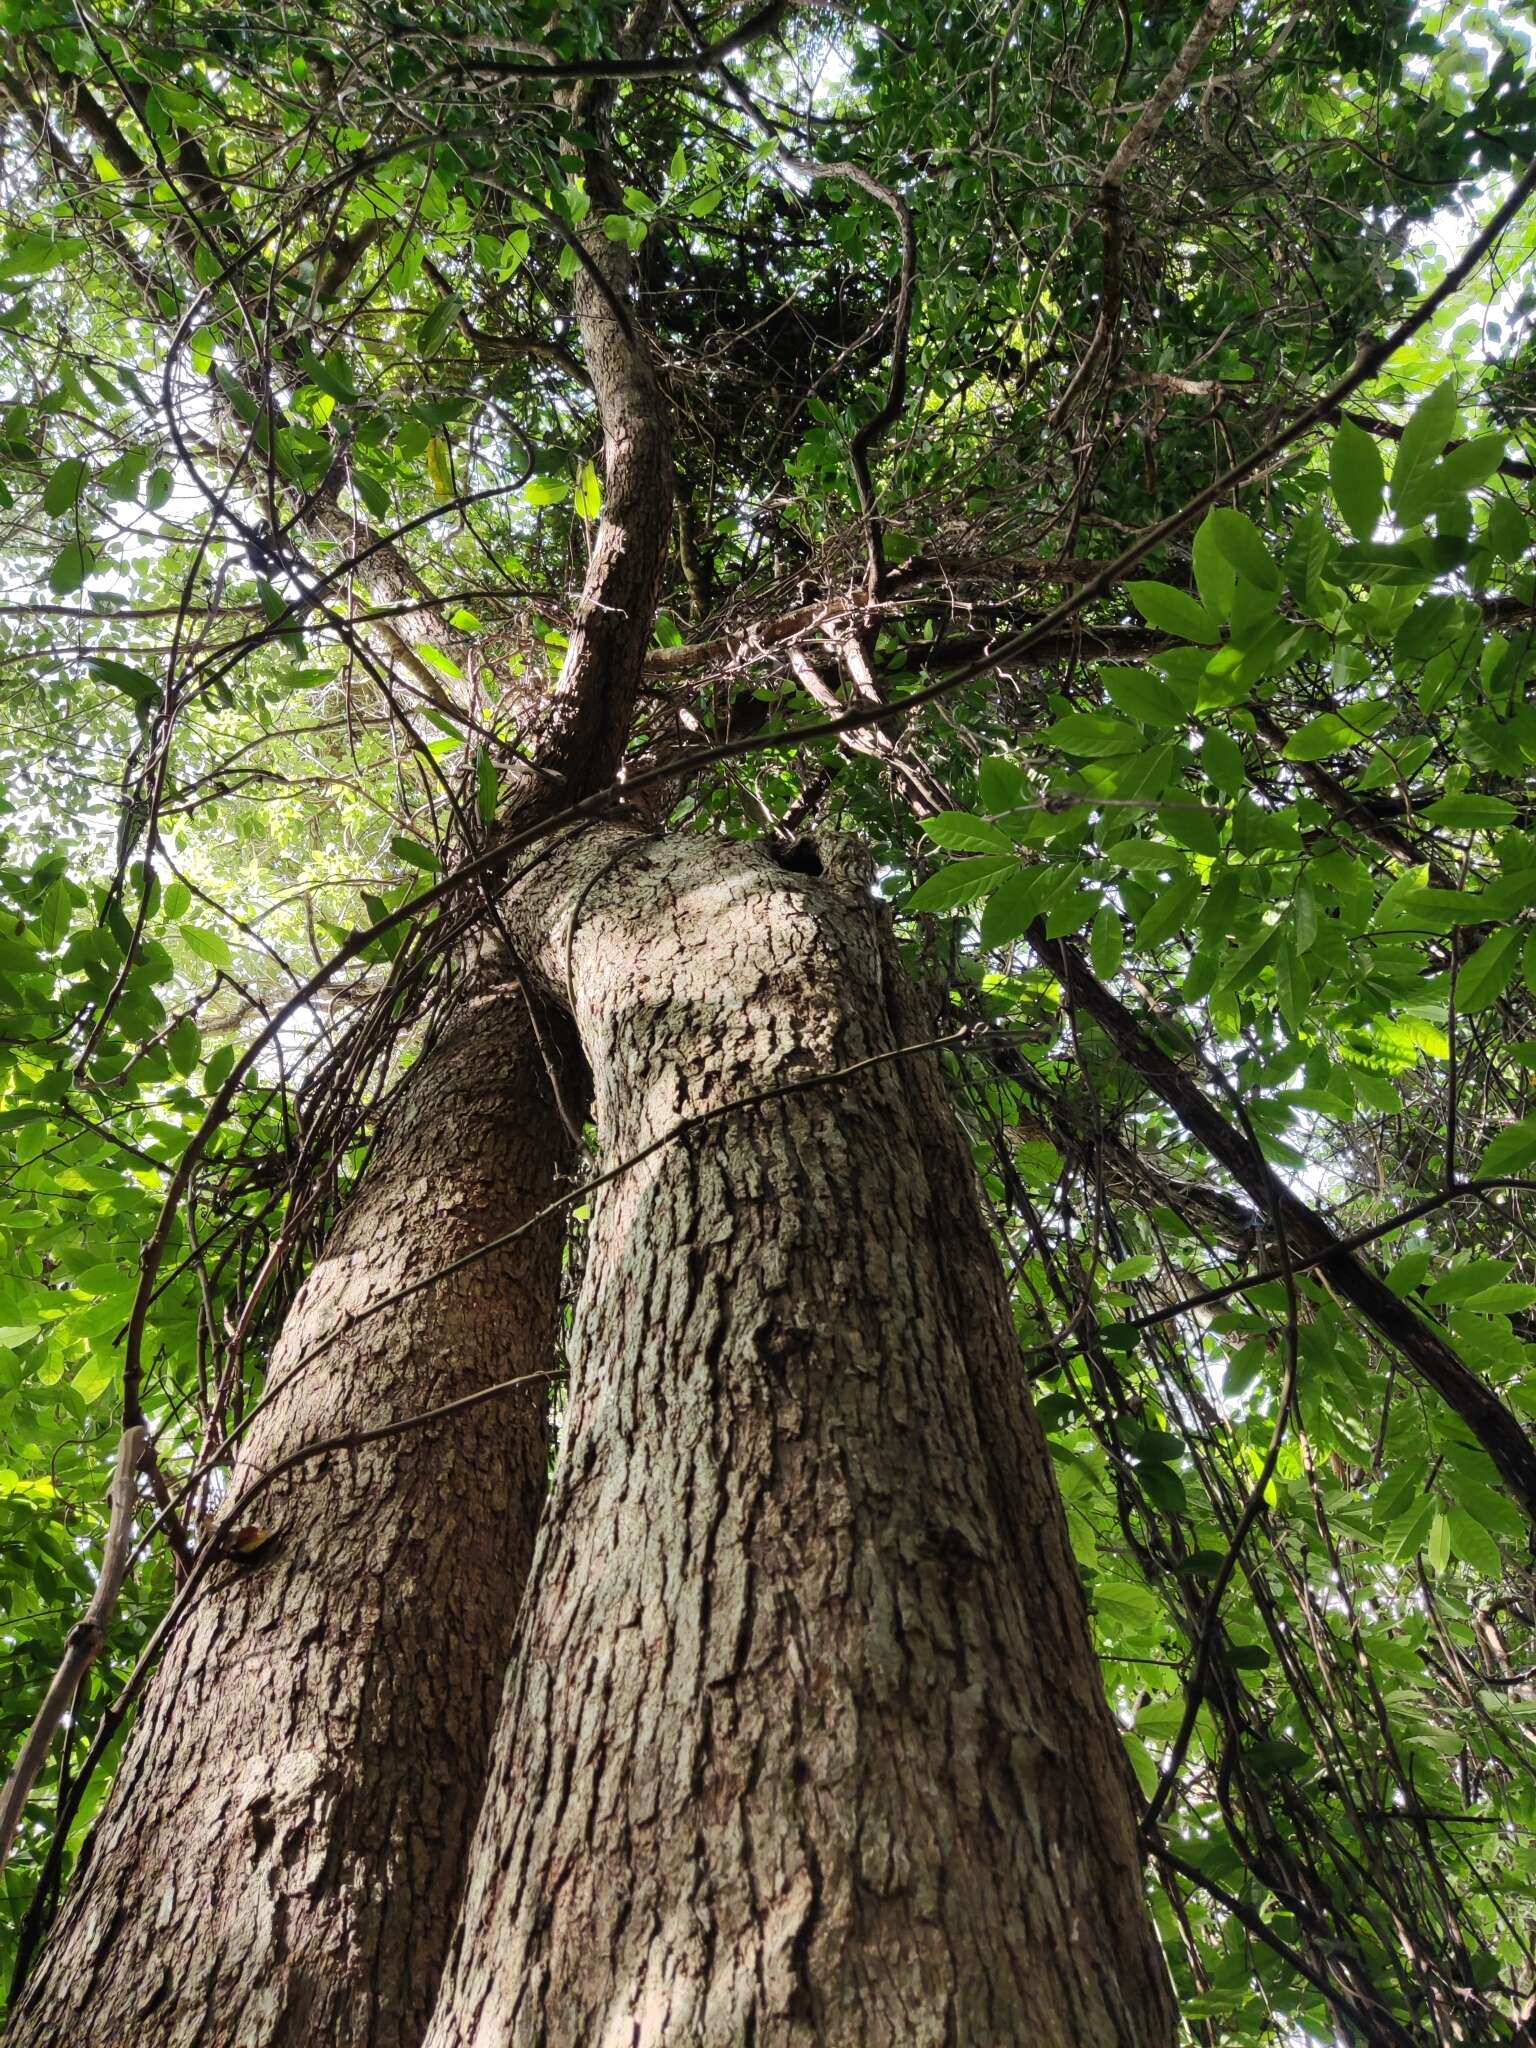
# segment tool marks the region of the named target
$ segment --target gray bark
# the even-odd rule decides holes
[[[421,2038],[452,1926],[498,1698],[546,1481],[548,1384],[538,1382],[451,1419],[300,1466],[261,1497],[258,1518],[277,1535],[254,1563],[217,1562],[158,1669],[82,1871],[11,2021],[10,2048],[413,2048]],[[550,1367],[556,1340],[559,1228],[553,1224],[349,1331],[349,1316],[521,1221],[548,1199],[562,1146],[521,998],[499,975],[482,974],[409,1078],[364,1183],[290,1311],[270,1369],[270,1385],[330,1335],[336,1340],[257,1416],[240,1453],[231,1493],[303,1444],[421,1412],[493,1382]]]
[[[1141,1887],[1128,1778],[1100,1678],[1047,1451],[1023,1382],[1003,1281],[932,1053],[737,1111],[664,1145],[594,1198],[566,1437],[500,1723],[460,1924],[428,2048],[644,2048],[654,2045],[1031,2043],[1031,2048],[1166,2048],[1175,2035],[1169,1993]],[[623,1159],[693,1114],[923,1038],[871,898],[834,880],[782,873],[758,852],[702,837],[666,842],[605,824],[552,856],[511,902],[514,935],[548,988],[569,999],[593,1073],[605,1164]]]

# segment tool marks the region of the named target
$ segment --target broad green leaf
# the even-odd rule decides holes
[[[1450,1541],[1457,1557],[1486,1579],[1496,1581],[1503,1575],[1503,1559],[1494,1537],[1465,1508],[1453,1508],[1448,1515]]]
[[[461,304],[457,297],[450,295],[442,299],[418,325],[415,340],[416,352],[423,357],[432,356],[440,349],[457,321],[462,310]]]
[[[204,1071],[204,1085],[210,1096],[217,1093],[227,1079],[235,1064],[237,1051],[233,1044],[226,1044],[213,1054],[208,1061]]]
[[[418,839],[402,834],[392,836],[390,843],[391,848],[398,858],[421,871],[434,876],[440,871],[440,862],[434,850]]]
[[[939,813],[925,821],[924,832],[934,843],[948,851],[1000,854],[1010,854],[1013,850],[1011,841],[998,827],[967,812],[953,810]]]
[[[1136,922],[1136,940],[1138,947],[1155,948],[1178,931],[1193,908],[1200,894],[1199,881],[1193,874],[1185,874],[1175,878],[1163,887],[1146,914]]]
[[[1136,726],[1106,713],[1069,713],[1053,722],[1039,737],[1044,743],[1081,758],[1096,759],[1141,752],[1148,742]]]
[[[586,520],[596,519],[601,511],[602,491],[595,465],[588,459],[580,464],[574,493],[574,507],[579,516]]]
[[[1439,505],[1478,486],[1496,471],[1504,458],[1507,437],[1500,433],[1492,433],[1472,439],[1449,451],[1436,466],[1429,479],[1427,489],[1432,495],[1432,502]]]
[[[59,551],[48,571],[48,585],[56,595],[65,596],[72,594],[83,586],[96,566],[97,552],[88,542],[72,541]]]
[[[907,910],[940,913],[973,903],[995,886],[1003,876],[1013,870],[1017,862],[1011,854],[1007,856],[994,855],[950,862],[919,885],[907,899]]]
[[[1208,512],[1195,534],[1192,546],[1192,559],[1197,589],[1203,607],[1212,619],[1226,620],[1230,615],[1236,580],[1236,570],[1217,542],[1212,513]]]
[[[1194,692],[1177,686],[1148,668],[1101,666],[1099,673],[1108,694],[1118,708],[1145,723],[1161,726],[1180,726],[1187,722],[1193,708]]]
[[[1219,628],[1208,612],[1192,597],[1175,587],[1159,581],[1134,580],[1127,583],[1126,588],[1132,602],[1149,625],[1185,640],[1203,644],[1214,644],[1220,637]]]
[[[1479,1177],[1523,1176],[1536,1157],[1536,1115],[1532,1113],[1494,1136],[1485,1147],[1478,1164]]]
[[[1453,1482],[1457,1505],[1495,1537],[1501,1536],[1513,1544],[1528,1542],[1529,1525],[1517,1504],[1506,1494],[1472,1480],[1459,1477]]]
[[[1433,468],[1446,444],[1455,433],[1457,418],[1457,392],[1454,378],[1447,378],[1419,402],[1404,428],[1395,456],[1389,490],[1392,508],[1404,526],[1416,523],[1429,501]]]
[[[141,670],[108,656],[93,656],[88,664],[94,675],[126,694],[136,705],[145,706],[159,702],[163,695],[162,685]]]
[[[1384,468],[1375,437],[1347,418],[1341,422],[1330,448],[1330,478],[1334,500],[1342,519],[1358,541],[1367,542],[1372,538],[1380,518],[1384,491]]]
[[[1095,974],[1102,980],[1111,980],[1119,971],[1123,957],[1123,928],[1119,913],[1110,905],[1105,905],[1095,914],[1090,931],[1090,958]]]
[[[985,807],[996,814],[1020,807],[1025,802],[1025,779],[1019,764],[1003,756],[990,755],[979,763],[977,773],[978,790]]]
[[[1212,727],[1204,733],[1199,755],[1199,763],[1214,784],[1227,795],[1235,796],[1246,787],[1247,774],[1241,750],[1230,736]]]
[[[547,474],[534,476],[524,487],[522,496],[529,505],[537,507],[549,506],[561,502],[572,493],[572,484],[570,478]]]
[[[988,898],[981,920],[980,939],[984,950],[1011,944],[1024,934],[1039,913],[1042,900],[1050,885],[1050,870],[1039,867],[1020,868],[1004,879]]]
[[[197,958],[217,968],[228,969],[233,966],[233,956],[230,947],[221,935],[206,928],[184,924],[180,928],[180,937],[187,950]]]
[[[1463,1014],[1474,1014],[1492,1005],[1504,992],[1516,970],[1521,934],[1514,926],[1508,926],[1488,936],[1461,965],[1456,982],[1457,1003]]]
[[[69,261],[88,247],[84,239],[69,237],[56,238],[49,234],[25,234],[7,237],[4,250],[0,255],[0,281],[44,274]]]
[[[1261,590],[1278,591],[1281,586],[1281,573],[1256,525],[1247,515],[1236,509],[1218,507],[1212,509],[1206,520],[1215,547],[1241,576]]]
[[[1461,793],[1443,797],[1424,807],[1420,814],[1428,822],[1445,827],[1469,829],[1495,829],[1515,822],[1519,815],[1517,807],[1506,799],[1472,793]]]
[[[1183,1481],[1178,1472],[1169,1464],[1155,1461],[1137,1466],[1137,1478],[1145,1493],[1164,1513],[1175,1516],[1182,1516],[1188,1510],[1188,1495]]]
[[[434,494],[439,503],[447,503],[456,496],[448,444],[442,435],[433,435],[428,441],[424,452],[427,470]]]
[[[498,774],[489,749],[482,745],[476,749],[476,775],[477,814],[483,826],[493,824],[498,814],[500,795]]]
[[[116,1379],[116,1369],[113,1355],[108,1351],[99,1353],[94,1352],[75,1374],[72,1383],[75,1389],[87,1404],[93,1403],[106,1393]]]
[[[1283,751],[1285,760],[1311,762],[1363,744],[1364,736],[1353,724],[1337,714],[1328,711],[1306,722],[1287,742]]]
[[[90,470],[86,461],[80,458],[69,458],[59,464],[51,476],[43,494],[43,510],[51,517],[59,517],[70,510],[79,502]]]

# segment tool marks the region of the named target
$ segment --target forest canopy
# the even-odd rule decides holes
[[[1536,802],[1536,172],[1536,52],[1523,10],[1339,0],[1314,8],[926,0],[726,8],[388,4],[204,6],[0,0],[0,1737],[9,1771],[66,1668],[72,1677],[21,1796],[3,1880],[6,1969],[32,1970],[155,1666],[198,1590],[280,1330],[455,999],[467,943],[563,835],[616,816],[659,838],[753,845],[792,875],[853,874],[885,920],[915,1003],[911,1057],[944,1074],[1006,1277],[1020,1384],[1041,1424],[1136,1801],[1149,1904],[1189,2043],[1517,2042],[1536,2025]],[[560,1336],[542,1366],[550,1460],[559,1458],[568,1340],[600,1187],[621,1168],[566,1066]],[[120,1593],[76,1668],[127,1431],[130,1547]],[[710,1146],[729,1118],[679,1091],[660,1144]],[[270,1532],[256,1500],[240,1533],[255,1563]],[[312,1460],[355,1450],[355,1417]]]

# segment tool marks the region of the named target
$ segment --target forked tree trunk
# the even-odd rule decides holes
[[[86,1863],[11,2022],[9,2048],[401,2048],[419,2043],[452,1927],[513,1626],[546,1488],[548,1385],[539,1382],[446,1421],[299,1467],[252,1510],[277,1538],[254,1564],[218,1563],[159,1669]],[[549,1199],[562,1146],[521,996],[497,974],[473,984],[408,1080],[365,1181],[291,1310],[268,1374],[272,1385],[328,1336],[335,1339],[253,1422],[231,1488],[313,1440],[417,1413],[496,1381],[550,1367],[556,1340],[559,1226],[551,1225],[348,1332],[347,1317],[519,1222]]]
[[[1127,1778],[1096,1662],[1047,1451],[1027,1397],[1002,1278],[931,1052],[737,1112],[662,1147],[595,1196],[567,1434],[508,1687],[455,1950],[428,2039],[431,2048],[731,2048],[731,2044],[1021,2044],[1052,2048],[1168,2048],[1174,2027],[1163,1967],[1142,1894]],[[789,1080],[808,1079],[920,1038],[868,894],[778,870],[760,853],[702,837],[663,842],[607,824],[551,856],[513,902],[514,933],[550,989],[569,997],[594,1076],[605,1161],[623,1160],[684,1117]]]

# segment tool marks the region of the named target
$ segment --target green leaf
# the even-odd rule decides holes
[[[1428,502],[1431,490],[1430,480],[1438,457],[1456,430],[1457,400],[1455,380],[1449,377],[1419,402],[1406,424],[1395,457],[1389,492],[1392,508],[1405,526],[1415,524]]]
[[[963,811],[953,810],[936,814],[924,823],[924,832],[934,843],[948,851],[1004,854],[1013,852],[1012,843],[998,827]]]
[[[71,1383],[76,1391],[87,1404],[94,1403],[112,1387],[116,1375],[114,1358],[110,1350],[91,1355],[75,1374]]]
[[[1441,798],[1423,808],[1419,815],[1435,825],[1464,829],[1496,828],[1514,823],[1520,815],[1517,807],[1506,799],[1472,793],[1458,793]]]
[[[195,1019],[190,1016],[181,1017],[167,1035],[165,1044],[176,1072],[182,1075],[188,1075],[198,1063],[201,1047],[200,1034]]]
[[[451,295],[442,299],[418,325],[415,338],[416,353],[424,358],[433,355],[443,345],[459,317],[462,307],[457,297]]]
[[[1012,854],[954,861],[938,870],[915,889],[907,901],[907,910],[940,913],[972,903],[985,894],[1017,864]]]
[[[1458,1505],[1493,1536],[1500,1536],[1518,1545],[1528,1538],[1529,1526],[1521,1509],[1503,1493],[1469,1479],[1457,1477],[1454,1489]]]
[[[573,491],[570,478],[553,475],[536,475],[524,486],[523,497],[528,504],[537,507],[549,506],[563,501]]]
[[[234,1067],[237,1055],[237,1048],[231,1042],[217,1050],[208,1061],[204,1071],[204,1087],[210,1096],[217,1093],[227,1079]]]
[[[73,508],[81,497],[89,471],[87,462],[79,458],[70,458],[57,465],[45,488],[42,501],[44,512],[51,517],[59,517]]]
[[[675,147],[668,169],[668,182],[674,186],[683,182],[687,174],[687,158],[683,145],[680,141]]]
[[[719,207],[723,200],[723,190],[717,186],[708,189],[686,205],[685,211],[693,218],[704,218],[709,216]]]
[[[1503,1575],[1503,1560],[1496,1541],[1475,1517],[1464,1508],[1452,1508],[1448,1517],[1450,1541],[1457,1557],[1487,1580],[1498,1580]]]
[[[1203,644],[1215,644],[1220,638],[1219,628],[1204,608],[1185,592],[1163,582],[1134,580],[1127,583],[1127,591],[1137,610],[1149,625],[1185,640]]]
[[[1194,874],[1182,874],[1162,888],[1145,915],[1136,922],[1136,940],[1138,947],[1155,948],[1178,931],[1199,897],[1200,885]]]
[[[1194,692],[1186,687],[1182,690],[1148,669],[1105,666],[1099,672],[1107,693],[1118,708],[1145,723],[1160,726],[1179,726],[1186,723],[1193,710]]]
[[[1247,779],[1246,768],[1241,750],[1231,736],[1212,727],[1204,732],[1198,762],[1214,784],[1227,795],[1235,796],[1245,788]]]
[[[96,566],[98,552],[88,543],[73,540],[62,549],[51,564],[48,574],[49,587],[56,595],[65,596],[72,594],[83,586]]]
[[[1147,1496],[1167,1514],[1178,1516],[1187,1512],[1188,1504],[1187,1492],[1179,1473],[1169,1463],[1151,1462],[1137,1466],[1137,1477]]]
[[[1236,581],[1236,570],[1217,543],[1212,513],[1208,512],[1195,534],[1192,546],[1193,569],[1201,603],[1212,618],[1224,620],[1230,616]]]
[[[1478,1177],[1520,1176],[1536,1157],[1536,1114],[1531,1114],[1496,1134],[1484,1149],[1478,1165]]]
[[[1284,758],[1291,761],[1312,762],[1341,751],[1362,745],[1364,736],[1342,717],[1332,712],[1326,712],[1306,722],[1287,742],[1283,750]]]
[[[601,511],[602,491],[595,465],[588,459],[580,464],[574,493],[574,507],[579,516],[586,520],[596,519]]]
[[[202,927],[181,925],[180,936],[188,952],[208,964],[221,969],[229,969],[233,964],[233,955],[222,935]]]
[[[1375,437],[1348,419],[1342,421],[1331,444],[1329,462],[1332,493],[1341,517],[1357,540],[1364,542],[1371,540],[1380,518],[1384,492],[1384,468]]]
[[[1279,567],[1273,560],[1258,528],[1246,514],[1234,509],[1218,507],[1211,510],[1205,523],[1210,529],[1214,545],[1238,573],[1256,588],[1267,591],[1279,591],[1282,581]]]
[[[1094,972],[1102,981],[1112,980],[1122,965],[1124,937],[1120,914],[1110,905],[1104,905],[1095,915],[1090,930],[1090,957]]]
[[[93,656],[88,663],[91,672],[101,680],[122,691],[131,698],[136,705],[145,706],[161,701],[162,687],[154,678],[127,664],[108,656]]]
[[[1105,713],[1070,713],[1057,720],[1039,736],[1044,743],[1081,758],[1103,758],[1142,752],[1147,744],[1144,736],[1134,725]]]
[[[403,834],[396,834],[390,840],[391,848],[398,858],[421,871],[436,876],[441,868],[437,854],[429,846],[417,839]]]
[[[475,757],[477,811],[481,824],[488,825],[494,824],[499,808],[499,777],[489,750],[483,745],[477,748]]]
[[[1042,867],[1018,868],[998,886],[989,897],[981,919],[980,940],[983,949],[989,950],[1011,944],[1023,935],[1038,915],[1041,901],[1050,883],[1050,870]]]
[[[978,791],[985,806],[994,813],[1007,811],[1023,805],[1025,798],[1025,783],[1023,773],[1018,764],[1007,757],[993,755],[985,757],[978,765],[977,774]]]
[[[1492,1005],[1504,992],[1516,970],[1521,934],[1515,926],[1507,926],[1488,937],[1461,965],[1456,980],[1457,1005],[1463,1014],[1474,1014]]]
[[[1482,483],[1499,468],[1505,454],[1506,438],[1502,433],[1490,433],[1467,441],[1445,455],[1432,472],[1427,487],[1436,505],[1461,496]]]
[[[7,237],[4,255],[0,255],[0,280],[41,275],[68,261],[87,247],[86,240],[75,238],[54,238],[47,234],[24,234]]]
[[[171,496],[173,485],[172,473],[164,467],[158,467],[151,474],[146,487],[145,498],[146,509],[153,513],[159,511]]]

